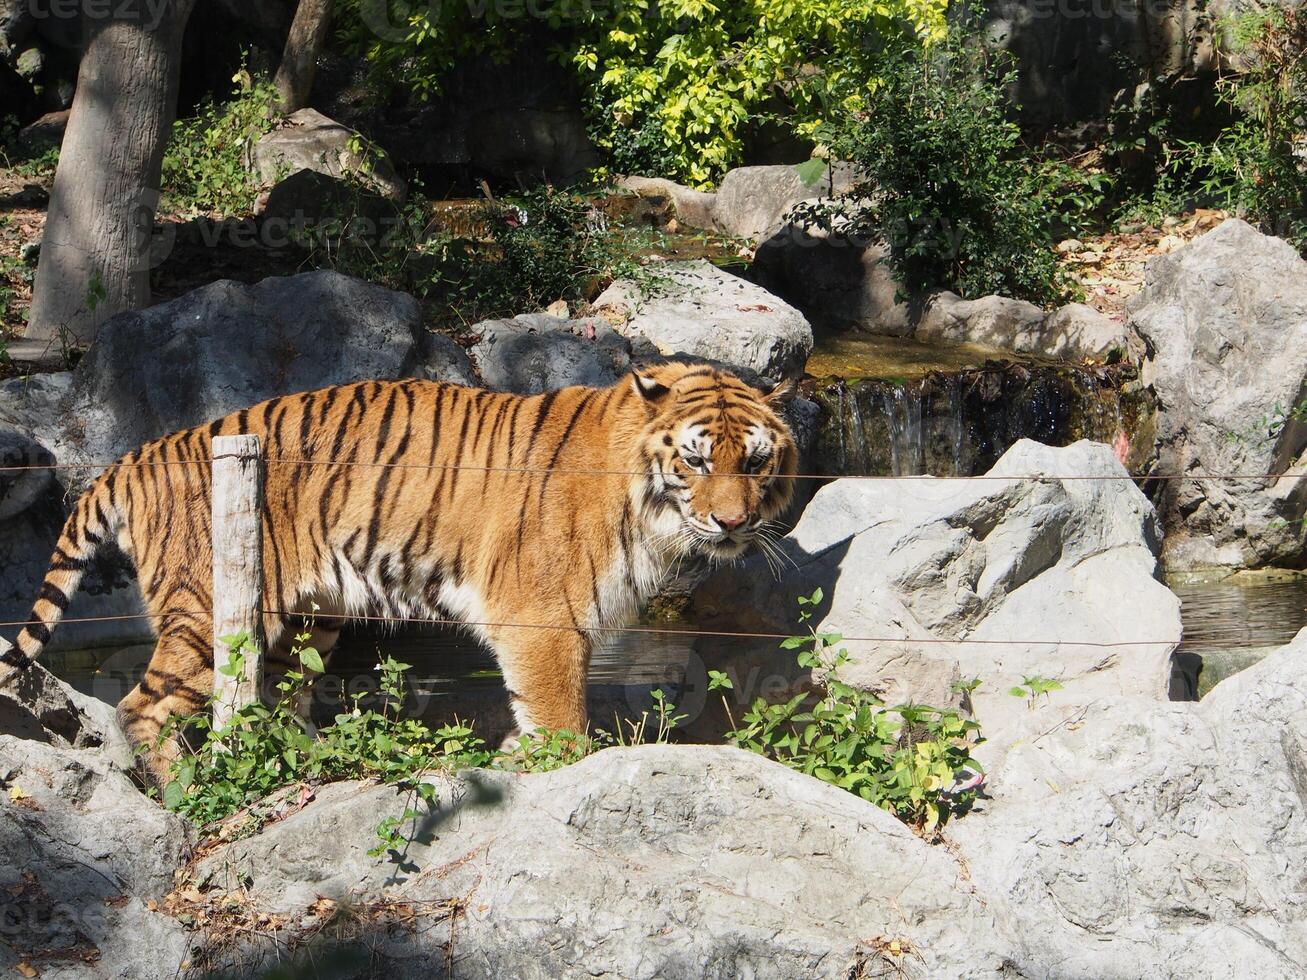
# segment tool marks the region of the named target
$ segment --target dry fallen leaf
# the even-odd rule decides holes
[[[25,961],[20,961],[16,966],[16,970],[24,977],[29,979],[38,977],[40,975],[38,970]]]

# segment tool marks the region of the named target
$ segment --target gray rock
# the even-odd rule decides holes
[[[714,193],[695,190],[667,179],[636,176],[629,176],[618,180],[618,186],[634,192],[642,197],[666,199],[670,204],[673,215],[681,225],[712,231],[718,230],[714,209],[716,198]]]
[[[278,395],[362,379],[404,377],[422,368],[428,378],[443,369],[437,360],[422,362],[423,331],[418,305],[412,297],[330,272],[314,272],[247,285],[226,281],[215,282],[169,302],[110,319],[73,375],[46,375],[0,384],[0,430],[30,433],[36,447],[23,443],[32,454],[43,448],[68,468],[58,471],[59,484],[33,473],[1,500],[24,498],[38,480],[43,491],[0,524],[0,621],[25,621],[65,517],[67,502],[113,459],[149,440]],[[123,558],[108,550],[98,557],[74,602],[78,618],[142,613],[133,571]],[[98,623],[66,623],[55,633],[52,649],[76,649],[93,645],[149,641],[149,626],[145,620],[112,620]],[[454,380],[467,380],[467,369],[450,364]]]
[[[422,316],[413,297],[332,272],[318,271],[246,285],[223,279],[168,302],[110,319],[76,370],[70,405],[82,432],[70,431],[63,437],[69,451],[102,464],[150,439],[215,418],[274,396],[367,378],[386,379],[406,376],[414,365]],[[151,350],[152,357],[141,358],[141,350]]]
[[[616,328],[626,337],[647,339],[665,356],[680,353],[741,367],[767,377],[785,377],[799,374],[813,346],[812,328],[798,310],[755,284],[736,277],[703,260],[666,264],[664,278],[643,287],[629,280],[617,280],[594,301],[596,311],[607,310],[623,321]]]
[[[395,201],[402,201],[408,193],[405,184],[396,174],[388,157],[377,148],[369,146],[362,153],[350,146],[359,137],[358,133],[309,107],[290,114],[281,127],[261,137],[251,151],[251,166],[260,180],[270,185],[287,176],[301,170],[315,171],[333,178],[353,178],[370,187],[383,196]]]
[[[43,977],[100,977],[147,978],[174,972],[187,955],[189,936],[178,921],[147,908],[145,902],[160,900],[173,886],[173,875],[192,849],[187,824],[141,794],[128,777],[98,750],[76,750],[0,734],[0,783],[8,794],[0,813],[0,912],[5,923],[5,942],[0,944],[0,968],[13,975],[18,962],[36,962]]]
[[[1144,288],[1130,304],[1130,323],[1148,347],[1140,378],[1155,391],[1159,404],[1157,450],[1150,472],[1168,475],[1190,473],[1283,475],[1269,480],[1167,480],[1160,489],[1159,508],[1169,530],[1166,555],[1168,570],[1301,564],[1307,537],[1307,480],[1296,478],[1306,471],[1307,426],[1291,417],[1307,382],[1307,265],[1287,243],[1264,235],[1241,220],[1231,219],[1181,249],[1150,260]]]
[[[301,169],[278,181],[256,203],[261,239],[276,248],[308,238],[315,242],[330,241],[343,236],[372,243],[381,242],[397,228],[402,216],[394,201],[372,190],[342,178],[308,169]]]
[[[723,177],[717,191],[713,207],[714,220],[718,229],[730,235],[758,242],[770,237],[779,229],[794,206],[804,201],[847,194],[852,190],[854,182],[852,171],[848,164],[835,164],[833,182],[828,168],[814,183],[805,184],[795,166],[786,164],[734,168]]]
[[[1307,900],[1302,871],[1307,850],[1307,688],[1301,672],[1307,641],[1303,634],[1257,666],[1226,681],[1198,704],[1161,704],[1136,698],[1109,697],[1086,704],[1057,703],[1023,719],[1022,738],[988,762],[990,799],[981,811],[950,825],[946,836],[970,870],[970,880],[998,921],[1019,926],[1021,940],[1011,959],[1020,976],[1307,976]]]
[[[879,809],[847,793],[739,750],[706,746],[655,746],[608,750],[564,769],[537,775],[479,772],[430,777],[437,794],[433,809],[404,830],[411,840],[401,853],[370,857],[376,824],[410,804],[394,789],[351,783],[323,787],[313,803],[245,839],[216,848],[198,866],[198,881],[215,902],[235,892],[247,907],[289,917],[292,943],[321,928],[314,905],[322,896],[370,913],[353,937],[390,976],[427,976],[433,959],[455,956],[459,977],[625,977],[997,977],[1307,976],[1307,898],[1301,875],[1307,848],[1307,684],[1301,674],[1307,631],[1261,664],[1223,683],[1201,704],[1171,704],[1149,697],[1105,694],[1084,700],[1065,692],[1014,717],[1014,738],[980,745],[989,794],[943,829],[943,847],[926,843]],[[228,972],[256,973],[277,951],[247,943],[216,950]],[[391,929],[386,910],[430,924],[430,928]],[[343,953],[321,944],[313,954]]]
[[[33,467],[48,466],[54,463],[54,456],[35,440],[29,429],[0,420],[0,525],[21,513],[44,496],[54,481],[53,469],[7,469],[11,467]]]
[[[427,333],[423,339],[419,355],[419,363],[414,372],[416,376],[433,381],[442,381],[474,387],[478,384],[475,369],[466,351],[451,338],[443,334]]]
[[[1026,352],[1039,350],[1045,315],[1040,308],[1029,302],[993,295],[966,301],[951,292],[942,291],[932,295],[914,334],[918,339],[931,341],[968,342]]]
[[[367,856],[378,820],[404,808],[394,790],[350,784],[327,787],[310,807],[206,858],[199,870],[208,888],[241,890],[248,902],[295,917],[322,895],[353,903],[384,900],[422,908],[439,924],[447,901],[462,899],[454,955],[458,977],[786,978],[863,976],[886,966],[872,944],[897,939],[917,950],[912,976],[940,976],[966,963],[973,976],[998,976],[1005,946],[981,901],[958,883],[958,867],[945,849],[930,847],[886,813],[854,796],[740,750],[701,746],[652,746],[609,750],[562,770],[531,776],[476,772],[439,780],[437,807],[399,863]],[[448,927],[388,931],[378,921],[373,961],[393,977],[430,977],[433,959],[443,963]],[[248,945],[223,965],[253,972],[262,956]]]
[[[899,336],[910,334],[913,328],[908,303],[899,299],[900,288],[885,262],[885,248],[878,243],[866,244],[827,234],[819,229],[806,230],[788,223],[758,246],[750,274],[758,283],[800,309],[815,327],[831,330],[859,329],[876,334]]]
[[[760,555],[720,571],[694,598],[699,624],[713,629],[797,632],[795,597],[821,586],[826,596],[816,628],[850,637],[844,644],[852,659],[841,675],[893,703],[958,704],[954,682],[978,676],[984,684],[970,697],[992,743],[1003,744],[1028,709],[1006,691],[1030,675],[1060,680],[1059,702],[1083,705],[1103,696],[1126,694],[1161,700],[1167,696],[1173,650],[1181,635],[1179,600],[1155,578],[1161,535],[1157,515],[1108,447],[1083,441],[1059,450],[1022,439],[979,481],[892,481],[838,480],[819,489],[792,532],[778,543],[782,556],[774,576]],[[755,643],[730,664],[745,685],[759,682],[747,676],[754,667],[787,683],[804,683],[789,652],[761,654]],[[704,660],[722,657],[705,643]],[[1132,646],[1102,647],[1106,642],[1140,643]]]
[[[100,729],[93,720],[83,715],[71,691],[38,663],[20,672],[14,672],[0,689],[0,734],[26,739],[76,747],[99,746],[111,740],[108,733]],[[0,655],[9,650],[12,645],[0,638]]]
[[[1133,349],[1137,342],[1123,323],[1119,323],[1083,303],[1070,303],[1050,313],[1044,321],[1039,353],[1060,357],[1103,357],[1115,349],[1127,352]]]
[[[920,340],[972,343],[1024,353],[1071,359],[1101,358],[1114,349],[1133,350],[1138,345],[1131,342],[1131,331],[1088,306],[1078,303],[1069,304],[1047,314],[1033,303],[995,295],[965,301],[952,292],[938,291],[927,299],[913,335]]]
[[[632,343],[600,318],[568,320],[544,314],[523,314],[512,319],[483,321],[472,328],[481,337],[470,351],[485,385],[493,389],[533,394],[570,385],[605,386],[616,381],[631,368]]]

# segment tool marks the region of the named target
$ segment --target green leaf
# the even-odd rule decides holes
[[[796,165],[794,169],[805,187],[811,187],[820,180],[827,167],[826,161],[818,158],[812,158],[804,162]]]
[[[163,805],[169,810],[177,810],[181,805],[185,795],[184,790],[179,781],[175,780],[165,785],[163,791]]]
[[[302,665],[308,670],[318,674],[325,673],[325,667],[321,656],[315,648],[311,647],[304,647],[299,654],[299,658]]]

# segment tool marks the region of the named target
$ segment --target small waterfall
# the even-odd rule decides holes
[[[925,446],[923,436],[923,392],[905,385],[892,387],[883,392],[882,399],[888,423],[890,442],[892,475],[901,476],[925,473]]]
[[[832,475],[916,475],[964,476],[985,472],[1016,441],[1024,437],[1060,446],[1085,438],[1106,443],[1129,465],[1130,436],[1153,409],[1147,395],[1123,365],[1089,368],[991,362],[980,368],[931,373],[912,382],[881,379],[832,379],[816,384],[813,393],[826,413],[815,447],[818,469]]]
[[[964,415],[965,409],[960,379],[956,376],[949,376],[946,381],[948,396],[948,422],[951,450],[949,476],[958,476],[967,475],[964,453],[966,434]]]

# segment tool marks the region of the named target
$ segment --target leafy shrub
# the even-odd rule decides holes
[[[1301,247],[1307,244],[1307,165],[1303,159],[1307,141],[1307,12],[1287,9],[1257,15],[1256,25],[1243,50],[1249,66],[1244,73],[1222,80],[1219,96],[1235,118],[1210,145],[1181,140],[1167,162],[1173,170],[1186,166],[1197,179],[1197,196],[1202,203],[1240,212],[1270,232],[1285,237]]]
[[[287,786],[353,779],[372,779],[402,788],[410,799],[405,811],[382,821],[377,828],[379,843],[373,854],[403,846],[402,828],[421,817],[420,808],[434,802],[435,787],[421,778],[426,774],[481,767],[536,772],[561,768],[609,745],[665,742],[682,719],[660,691],[654,691],[654,707],[614,734],[597,730],[592,737],[561,730],[532,732],[514,752],[492,751],[464,724],[457,722],[431,729],[418,719],[403,718],[406,664],[388,657],[379,664],[381,704],[376,708],[362,707],[363,695],[354,695],[330,725],[314,736],[294,709],[295,702],[308,694],[308,672],[322,673],[324,663],[304,632],[295,637],[294,653],[304,670],[289,671],[277,687],[281,698],[273,707],[257,702],[240,709],[224,729],[214,731],[208,710],[190,717],[173,719],[161,734],[163,739],[184,728],[195,747],[172,766],[173,780],[164,787],[163,804],[202,826],[222,820]],[[228,663],[217,669],[231,677],[240,673],[249,644],[246,636],[221,638],[231,651]],[[251,816],[244,830],[257,830],[257,820]]]
[[[538,310],[561,298],[574,306],[604,283],[618,277],[646,279],[653,275],[640,264],[637,254],[654,243],[648,230],[610,228],[604,215],[584,196],[545,187],[517,198],[486,202],[471,221],[479,230],[471,237],[429,232],[430,213],[426,202],[414,197],[379,239],[374,233],[377,224],[366,216],[366,192],[361,189],[357,203],[346,202],[338,216],[300,232],[299,241],[311,251],[311,263],[444,301],[469,320]]]
[[[1232,211],[1303,248],[1307,246],[1307,168],[1304,164],[1304,148],[1307,144],[1307,13],[1290,9],[1251,12],[1225,22],[1222,45],[1227,49],[1226,72],[1217,80],[1216,101],[1197,116],[1222,121],[1216,133],[1193,132],[1193,126],[1172,116],[1164,96],[1151,94],[1139,104],[1121,112],[1116,122],[1122,133],[1114,147],[1119,155],[1138,149],[1157,164],[1135,180],[1136,190],[1118,209],[1117,220],[1154,222],[1196,207],[1211,207]]]
[[[945,0],[667,0],[663,2],[544,4],[542,22],[513,16],[508,5],[412,4],[399,0],[348,0],[340,14],[340,32],[348,49],[369,59],[374,87],[387,95],[398,88],[429,98],[458,59],[471,53],[506,58],[515,43],[542,44],[539,32],[547,28],[556,60],[575,69],[587,95],[592,138],[609,156],[609,167],[620,172],[642,171],[703,185],[740,161],[747,128],[765,114],[780,113],[786,125],[810,135],[831,103],[828,97],[844,71],[861,71],[858,57],[867,36],[909,29],[928,37],[942,33]]]
[[[820,130],[835,156],[854,162],[860,179],[845,232],[888,242],[890,263],[903,286],[913,295],[944,286],[968,298],[996,292],[1048,305],[1063,299],[1067,289],[1052,249],[1055,214],[1045,209],[1063,176],[1039,167],[1021,151],[1019,127],[1006,116],[1008,101],[1004,88],[1012,76],[1008,57],[965,39],[963,26],[953,25],[944,40],[926,47],[900,42],[887,43],[872,59],[870,85],[856,87],[846,99],[850,113]],[[839,221],[809,212],[808,221],[839,226]]]
[[[787,123],[801,133],[812,134],[846,75],[863,72],[862,54],[867,37],[901,33],[906,26],[927,37],[941,32],[945,5],[937,0],[752,0],[717,4],[706,0],[674,0],[665,4],[623,3],[614,14],[597,20],[595,34],[577,45],[570,58],[595,93],[598,112],[592,114],[597,144],[615,154],[616,164],[661,163],[659,174],[702,186],[740,161],[746,128],[772,102],[778,100],[786,106]],[[622,159],[633,134],[660,157],[649,161]]]
[[[809,707],[803,707],[809,696],[802,693],[779,705],[757,698],[728,737],[735,744],[856,794],[929,835],[952,816],[968,810],[983,780],[981,768],[969,753],[979,739],[979,725],[951,710],[908,704],[887,707],[873,695],[840,681],[837,671],[848,660],[839,635],[809,630],[809,635],[792,637],[781,646],[798,651],[798,664],[822,673],[825,694]],[[820,588],[809,597],[800,597],[801,621],[806,622],[823,599]],[[720,671],[710,671],[710,690],[732,688],[731,679]]]
[[[236,85],[232,99],[225,103],[204,102],[193,117],[176,120],[163,159],[162,184],[170,204],[179,210],[230,215],[247,214],[253,205],[258,183],[247,165],[248,151],[261,135],[270,131],[277,116],[275,89],[267,79],[254,77],[243,69],[233,78]]]

